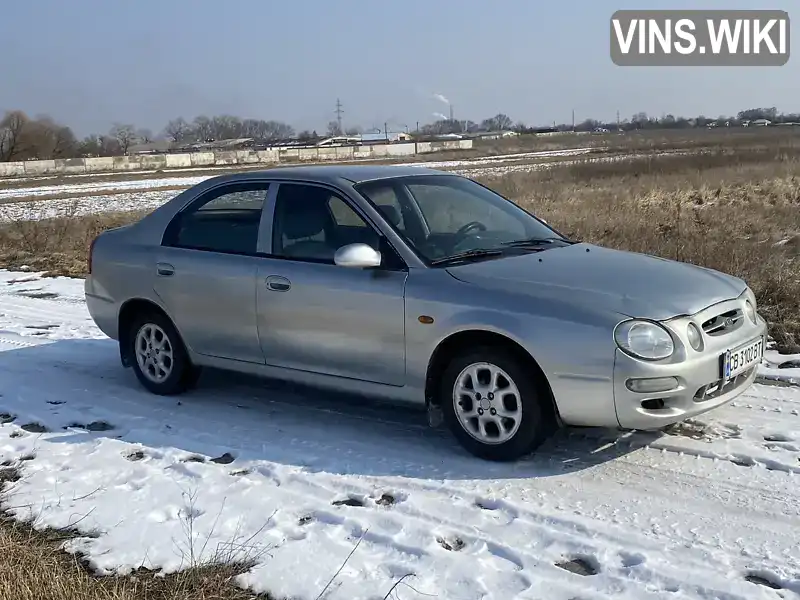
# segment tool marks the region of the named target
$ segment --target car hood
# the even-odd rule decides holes
[[[552,248],[544,251],[451,267],[447,269],[450,274],[460,280],[487,288],[505,288],[517,293],[527,293],[556,300],[581,303],[600,310],[606,309],[631,317],[665,320],[680,315],[693,314],[715,303],[738,297],[748,286],[740,279],[712,270],[688,264],[637,253],[615,250],[584,243]]]

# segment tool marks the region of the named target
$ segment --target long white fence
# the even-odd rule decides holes
[[[139,155],[129,156],[0,162],[0,177],[14,177],[62,174],[78,174],[126,172],[145,170],[154,170],[198,168],[213,166],[271,164],[305,162],[338,161],[399,157],[448,150],[472,149],[472,140],[447,140],[430,142],[413,142],[356,146],[300,148],[278,148],[256,151],[247,150],[166,154]]]

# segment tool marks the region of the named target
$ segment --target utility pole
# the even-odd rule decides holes
[[[342,121],[342,116],[343,112],[342,105],[339,98],[337,98],[336,105],[336,110],[335,112],[337,116],[337,122],[340,135],[343,134]]]
[[[386,121],[384,124],[384,130],[385,138],[387,142],[389,141],[388,132],[388,124]]]
[[[572,131],[575,132],[575,111],[573,108],[572,113]]]
[[[617,121],[617,125],[618,131],[620,128],[620,114],[618,109],[616,113]]]

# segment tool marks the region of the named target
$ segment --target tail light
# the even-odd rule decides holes
[[[92,263],[93,253],[94,247],[99,237],[98,234],[91,242],[89,246],[88,252],[87,263],[87,270],[88,274],[92,274]]]

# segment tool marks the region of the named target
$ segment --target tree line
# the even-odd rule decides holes
[[[714,126],[737,126],[750,121],[766,119],[775,124],[786,123],[800,123],[800,113],[781,113],[774,107],[756,108],[740,111],[734,116],[707,117],[703,115],[695,117],[685,117],[668,114],[659,118],[650,116],[644,112],[635,113],[631,118],[611,121],[604,121],[590,118],[573,123],[554,123],[549,126],[529,126],[520,121],[514,122],[506,115],[501,113],[491,118],[478,122],[470,120],[442,119],[420,128],[421,133],[432,135],[471,133],[487,131],[509,130],[521,134],[545,131],[594,131],[598,129],[621,130],[625,131],[647,129],[676,129]]]
[[[292,126],[280,121],[236,117],[231,115],[199,116],[190,121],[180,117],[170,120],[159,135],[154,135],[150,130],[123,123],[114,124],[106,134],[97,134],[78,139],[70,127],[56,121],[48,116],[29,117],[23,110],[9,110],[0,121],[0,161],[126,155],[134,145],[151,143],[155,141],[168,141],[173,148],[189,147],[194,144],[217,140],[239,138],[252,138],[256,145],[266,146],[285,141],[313,142],[322,138],[316,131],[295,132]],[[645,129],[702,127],[714,123],[720,126],[765,118],[775,123],[800,122],[800,113],[782,114],[772,107],[748,109],[740,112],[734,117],[721,116],[716,118],[699,117],[689,118],[666,115],[660,118],[652,118],[642,111],[619,123],[588,119],[575,124],[555,124],[547,130],[565,130],[590,131],[599,128]],[[423,125],[414,133],[424,136],[510,130],[520,133],[531,133],[544,129],[513,121],[507,114],[500,113],[480,121],[449,119],[445,118]],[[353,127],[342,130],[337,121],[330,121],[325,136],[356,135],[362,132],[361,128]]]

